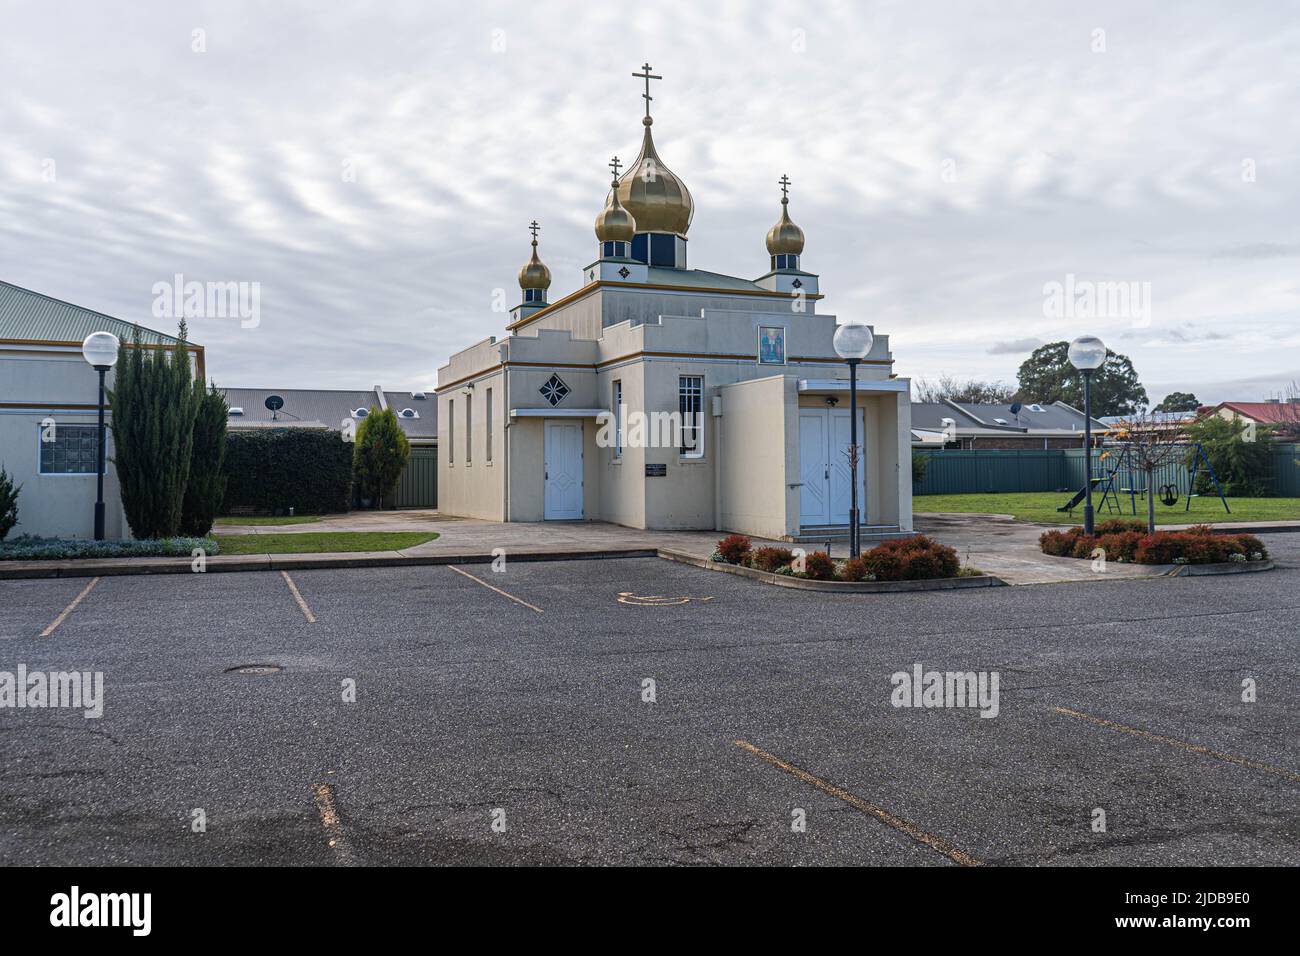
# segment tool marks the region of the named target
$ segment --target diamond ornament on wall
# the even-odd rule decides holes
[[[541,387],[539,391],[552,407],[557,406],[569,394],[570,389],[554,372],[550,377]]]
[[[630,274],[630,270],[625,266],[620,268],[620,269],[618,274],[624,279],[626,280]]]

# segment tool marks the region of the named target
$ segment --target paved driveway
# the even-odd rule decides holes
[[[101,579],[0,581],[0,669],[103,671],[106,709],[98,721],[64,710],[0,710],[0,863],[310,863],[1051,864],[1300,863],[1299,535],[1271,536],[1284,568],[1248,578],[1155,579],[892,595],[830,595],[790,591],[651,558],[511,565],[499,576],[479,565]],[[999,673],[1001,702],[995,719],[968,708],[893,708],[891,674],[926,669]],[[242,664],[274,664],[284,669],[267,675],[226,673]],[[1256,682],[1257,702],[1242,703],[1244,679]],[[201,809],[207,832],[192,830]]]

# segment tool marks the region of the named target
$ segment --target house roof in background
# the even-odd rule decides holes
[[[1224,407],[1262,424],[1278,424],[1294,422],[1300,419],[1300,406],[1278,402],[1242,402],[1228,401],[1201,410],[1215,414]]]
[[[942,418],[953,418],[958,433],[1015,434],[1040,435],[1046,433],[1062,435],[1082,435],[1084,423],[1083,413],[1062,402],[1038,405],[1039,411],[1032,410],[1032,404],[1024,404],[1018,414],[1012,414],[1010,404],[979,404],[944,401],[936,403],[912,403],[912,426],[919,429],[943,431]],[[1101,430],[1105,429],[1103,422],[1094,418],[1094,426]]]
[[[0,340],[14,340],[38,342],[79,343],[93,332],[106,331],[116,335],[124,344],[132,341],[136,324],[47,296],[0,280]],[[154,345],[174,345],[179,341],[176,337],[139,325],[143,343]],[[202,348],[191,343],[194,348]]]
[[[326,427],[338,431],[344,419],[353,419],[353,413],[357,408],[392,407],[398,414],[398,422],[409,439],[432,439],[437,437],[436,402],[433,398],[415,399],[410,391],[389,391],[378,386],[369,390],[279,389],[267,388],[223,388],[228,406],[242,408],[243,415],[231,415],[228,419],[230,427]],[[277,394],[284,400],[283,407],[274,414],[265,407],[266,397]],[[419,417],[405,419],[399,414],[406,408],[414,410]]]

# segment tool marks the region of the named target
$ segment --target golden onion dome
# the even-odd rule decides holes
[[[551,283],[551,275],[549,269],[538,257],[537,248],[538,244],[535,237],[532,241],[532,253],[530,259],[518,272],[519,284],[522,289],[547,289]]]
[[[631,214],[621,205],[618,194],[619,180],[615,179],[612,183],[606,206],[597,217],[595,223],[595,232],[599,242],[613,241],[631,242],[636,232],[636,222]]]
[[[651,135],[652,119],[648,116],[643,119],[644,131],[642,149],[636,160],[619,181],[617,192],[622,205],[633,218],[637,232],[671,233],[685,237],[693,216],[693,201],[684,183],[666,167],[656,152]]]
[[[770,255],[798,255],[802,253],[805,241],[804,231],[792,221],[788,214],[788,198],[783,196],[781,218],[767,233],[766,242],[767,249]]]

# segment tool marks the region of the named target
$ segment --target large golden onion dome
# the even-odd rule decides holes
[[[770,255],[800,255],[804,249],[805,235],[802,229],[789,218],[788,211],[788,197],[783,196],[781,200],[782,205],[781,218],[767,233],[766,242],[767,249]]]
[[[647,115],[643,120],[644,130],[642,148],[636,160],[621,178],[617,190],[619,199],[626,210],[634,218],[636,232],[670,233],[685,237],[693,217],[693,201],[684,183],[666,167],[656,152],[651,135],[652,119]]]
[[[539,259],[537,250],[538,244],[535,236],[532,241],[532,253],[528,262],[520,269],[518,274],[519,284],[522,289],[535,289],[546,290],[551,283],[551,275],[547,266]]]
[[[597,217],[595,223],[595,232],[599,242],[615,241],[622,242],[631,242],[635,235],[637,224],[633,217],[620,203],[618,192],[619,183],[616,177],[612,183],[606,206]]]

